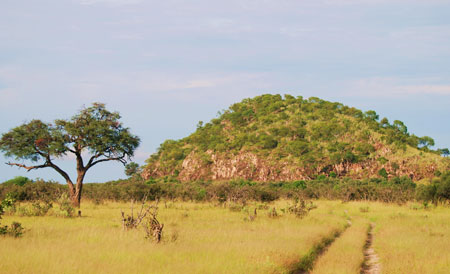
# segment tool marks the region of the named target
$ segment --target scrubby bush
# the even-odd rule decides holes
[[[427,185],[421,185],[417,187],[416,194],[416,199],[421,201],[428,202],[432,202],[435,204],[439,202],[446,203],[450,202],[450,170],[449,172],[444,173],[438,178],[434,179],[431,184]]]
[[[17,222],[13,222],[9,228],[6,224],[6,226],[2,226],[0,222],[0,236],[8,236],[17,237],[15,238],[22,236],[24,229],[21,224]],[[0,220],[1,221],[4,211],[3,204],[7,204],[9,202],[4,203],[4,201],[3,200],[0,204]]]
[[[305,202],[305,200],[301,199],[295,199],[293,205],[288,206],[287,211],[288,212],[295,215],[296,217],[301,218],[302,218],[308,215],[309,211],[313,210],[314,209],[318,207],[310,201],[309,202]]]
[[[72,205],[71,201],[66,193],[65,193],[60,196],[60,197],[57,201],[57,202],[59,206],[59,212],[57,212],[57,215],[67,217],[73,217],[75,212],[75,208]]]
[[[53,205],[51,202],[47,201],[42,202],[40,201],[34,201],[33,203],[29,204],[22,205],[17,207],[16,213],[21,216],[44,216],[52,209]]]
[[[255,182],[244,179],[219,182],[207,182],[203,181],[187,182],[181,182],[171,177],[152,179],[145,182],[133,178],[103,183],[91,183],[84,186],[84,198],[99,204],[106,200],[119,201],[141,200],[145,196],[150,200],[155,200],[159,198],[170,200],[176,199],[186,201],[211,201],[221,203],[229,202],[244,205],[249,201],[270,202],[280,198],[291,199],[298,197],[305,199],[340,199],[345,201],[362,200],[402,203],[416,199],[422,201],[448,201],[450,197],[450,171],[443,174],[429,185],[421,185],[417,187],[409,177],[377,178],[358,180],[347,178],[334,178],[330,176],[317,176],[315,180],[287,182]],[[21,211],[23,215],[40,215],[47,211],[64,216],[72,216],[75,211],[73,208],[64,206],[70,204],[67,198],[67,187],[53,182],[36,181],[28,183],[22,186],[13,185],[7,186],[0,185],[0,196],[4,201],[4,208],[6,212]],[[17,202],[31,202],[24,208],[18,207]],[[50,203],[56,203],[61,206],[50,209]],[[66,202],[62,202],[61,197],[65,193]],[[13,207],[9,206],[13,200],[17,201]]]
[[[7,186],[14,185],[19,186],[23,186],[27,183],[31,182],[32,181],[28,178],[23,176],[18,176],[14,178],[9,180],[2,183],[2,185]]]
[[[3,211],[5,211],[9,213],[14,213],[16,209],[16,200],[11,193],[7,193],[5,198],[1,201],[1,205],[3,209]]]
[[[206,182],[202,181],[190,182],[181,182],[169,178],[153,179],[146,182],[129,180],[122,180],[100,184],[85,184],[85,199],[99,202],[104,200],[125,201],[142,199],[148,192],[148,200],[163,198],[171,200],[176,199],[187,201],[210,201],[222,203],[229,202],[245,205],[249,201],[270,202],[280,198],[291,199],[298,197],[305,199],[316,199],[320,198],[331,199],[340,199],[345,201],[362,200],[402,203],[415,199],[416,186],[409,177],[396,177],[391,179],[377,178],[358,180],[347,178],[342,179],[323,176],[319,176],[316,180],[287,182],[256,182],[245,180],[236,180],[220,182]],[[446,193],[445,188],[441,187],[441,193]]]
[[[36,201],[41,200],[56,201],[60,197],[62,193],[66,193],[68,189],[66,185],[62,185],[56,182],[50,181],[39,180],[33,181],[29,181],[23,185],[11,184],[0,184],[0,199],[4,199],[8,193],[17,201],[21,202],[24,201]]]

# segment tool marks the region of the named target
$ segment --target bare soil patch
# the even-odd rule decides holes
[[[373,230],[375,225],[372,223],[368,231],[366,243],[365,247],[364,252],[365,259],[361,270],[361,274],[377,274],[381,273],[381,265],[379,261],[379,257],[378,256],[373,248],[373,238],[374,240]]]

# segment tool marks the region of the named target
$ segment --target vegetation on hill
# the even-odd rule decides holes
[[[397,119],[391,123],[387,118],[380,119],[378,114],[372,110],[364,112],[355,108],[313,97],[308,99],[287,95],[283,96],[266,94],[234,104],[208,123],[199,122],[197,129],[193,134],[180,140],[168,140],[162,143],[158,151],[149,158],[142,174],[145,179],[166,176],[172,176],[183,181],[202,180],[223,180],[239,178],[259,181],[294,180],[311,179],[321,174],[331,177],[347,177],[358,178],[408,176],[416,180],[433,176],[436,171],[449,169],[450,161],[443,156],[448,156],[448,149],[433,150],[434,141],[430,136],[419,137],[408,132],[407,126]]]

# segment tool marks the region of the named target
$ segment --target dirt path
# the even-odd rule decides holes
[[[370,227],[368,232],[367,239],[364,252],[365,259],[361,270],[361,274],[380,274],[381,272],[381,265],[379,262],[379,258],[377,254],[375,252],[373,248],[373,229],[375,225],[372,223]]]
[[[351,225],[351,223],[348,219],[347,225],[340,229],[335,231],[330,235],[326,236],[319,241],[321,242],[316,243],[308,253],[300,259],[301,260],[289,268],[292,269],[287,273],[294,274],[303,274],[310,273],[314,266],[314,264],[318,258],[320,256],[327,251],[328,247],[348,229]]]

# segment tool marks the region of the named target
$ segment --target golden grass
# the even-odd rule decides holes
[[[320,257],[317,261],[312,272],[314,274],[320,274],[333,273],[337,274],[352,273],[359,273],[364,259],[363,251],[367,236],[368,220],[360,217],[358,218],[353,218],[351,226],[333,243],[323,256]]]
[[[86,217],[69,219],[53,217],[7,217],[2,221],[6,224],[14,220],[21,222],[29,231],[20,239],[0,237],[0,252],[1,272],[8,273],[264,273],[283,272],[287,262],[300,258],[319,239],[344,223],[342,216],[330,213],[326,203],[313,211],[308,217],[301,219],[288,215],[274,219],[268,218],[264,211],[259,211],[259,215],[254,222],[243,221],[246,216],[243,212],[232,212],[227,209],[215,207],[209,204],[177,203],[172,207],[160,209],[160,221],[165,224],[165,238],[163,243],[155,244],[144,239],[144,233],[140,230],[123,232],[120,223],[120,208],[126,209],[129,205],[114,203],[100,206],[84,203],[82,210]],[[177,241],[171,241],[173,234],[178,234]],[[281,202],[275,205],[279,208],[286,205]]]
[[[365,218],[375,224],[373,244],[373,248],[380,258],[381,268],[382,273],[396,274],[405,273],[411,274],[432,273],[449,273],[450,265],[450,209],[447,207],[439,207],[426,210],[422,209],[417,210],[419,207],[412,204],[401,206],[391,204],[377,203],[352,202],[345,205],[347,212],[353,219],[360,218]],[[348,258],[345,263],[357,265],[356,261],[353,262]],[[369,212],[364,213],[359,209],[369,207]]]
[[[401,206],[378,203],[325,201],[316,201],[318,208],[310,212],[308,217],[300,219],[288,214],[275,219],[269,218],[266,211],[260,210],[255,221],[251,222],[243,220],[248,216],[243,212],[235,212],[206,203],[169,203],[167,209],[161,204],[159,218],[165,225],[163,243],[156,244],[144,239],[144,233],[141,229],[127,232],[122,231],[120,220],[120,209],[128,209],[129,204],[111,203],[98,206],[84,202],[82,210],[85,217],[68,219],[57,217],[29,217],[5,216],[1,224],[9,224],[14,220],[22,223],[29,230],[19,239],[0,237],[0,273],[285,273],[288,266],[296,262],[324,237],[345,224],[347,216],[352,218],[352,224],[315,263],[314,273],[358,273],[363,258],[362,247],[365,243],[368,222],[375,223],[373,244],[375,251],[379,256],[383,273],[447,273],[450,268],[450,209],[442,207],[415,210],[410,206]],[[279,212],[288,204],[284,200],[275,204]],[[172,235],[179,235],[173,242]],[[250,205],[251,212],[255,205]]]
[[[377,206],[377,213],[374,217],[376,221],[374,246],[380,257],[383,273],[403,273],[449,273],[450,267],[450,210],[447,208],[440,207],[429,210],[413,210],[408,207],[386,206]]]

